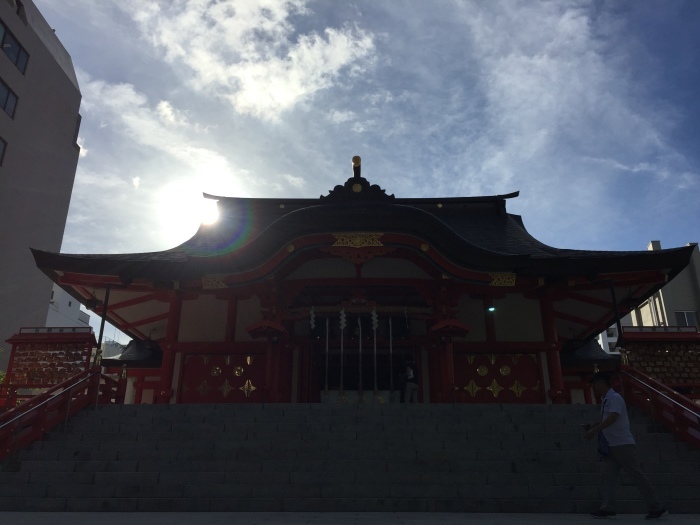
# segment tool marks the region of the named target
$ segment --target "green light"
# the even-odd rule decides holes
[[[488,308],[488,311],[491,312],[495,312],[495,307],[492,306]]]

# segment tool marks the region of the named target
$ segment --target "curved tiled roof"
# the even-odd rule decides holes
[[[524,227],[521,217],[506,212],[506,201],[519,193],[484,197],[413,199],[397,199],[362,178],[352,178],[320,199],[263,199],[204,196],[218,201],[219,219],[214,225],[202,225],[193,237],[177,247],[159,252],[127,254],[56,254],[34,251],[38,267],[88,273],[103,273],[178,279],[216,272],[242,271],[259,264],[293,239],[312,234],[369,231],[415,235],[434,246],[456,264],[475,270],[516,272],[523,275],[554,275],[662,269],[674,275],[687,264],[691,250],[687,248],[655,251],[588,251],[553,248],[535,239]]]

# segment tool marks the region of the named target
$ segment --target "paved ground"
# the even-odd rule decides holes
[[[598,523],[606,523],[584,515],[558,514],[465,514],[443,513],[242,513],[76,513],[69,512],[57,513],[0,512],[0,524],[5,525],[205,525],[434,525],[487,525],[574,525]],[[700,525],[700,515],[679,514],[665,516],[658,523],[680,525]],[[653,523],[645,521],[643,515],[622,515],[606,521],[616,524],[630,524]]]

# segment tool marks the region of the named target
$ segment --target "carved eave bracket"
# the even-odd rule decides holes
[[[320,197],[322,203],[353,202],[375,201],[380,202],[392,202],[396,199],[394,195],[387,195],[386,191],[378,185],[372,185],[364,177],[351,177],[346,181],[344,185],[338,185],[325,196]]]

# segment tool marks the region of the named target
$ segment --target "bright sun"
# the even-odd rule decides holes
[[[175,246],[191,238],[202,224],[210,225],[216,222],[219,214],[217,205],[217,201],[203,198],[201,190],[198,185],[190,181],[183,180],[167,184],[158,191],[155,203],[160,224],[159,235],[165,245],[169,247]]]
[[[217,203],[217,201],[210,199],[202,199],[200,207],[200,211],[201,223],[204,224],[209,225],[214,223],[218,220],[219,214]]]

